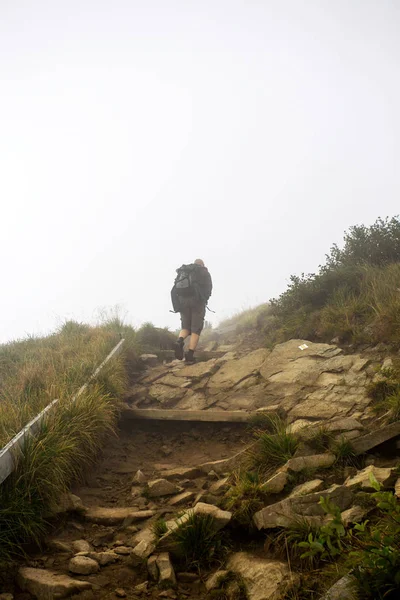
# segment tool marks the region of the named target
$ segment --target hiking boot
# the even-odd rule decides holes
[[[188,364],[193,364],[197,361],[196,360],[194,356],[194,352],[193,350],[189,350],[189,351],[185,353],[185,363]]]
[[[184,356],[184,352],[183,347],[184,347],[184,343],[183,339],[179,339],[175,342],[175,346],[174,350],[176,359],[181,360],[182,360]]]

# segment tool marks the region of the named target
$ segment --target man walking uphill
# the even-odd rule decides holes
[[[201,259],[196,259],[194,263],[189,265],[182,265],[177,271],[177,275],[171,293],[172,304],[175,312],[180,312],[181,316],[181,325],[182,329],[175,345],[175,355],[177,359],[182,360],[184,355],[184,340],[190,335],[190,343],[188,352],[185,355],[185,362],[191,364],[195,362],[194,355],[204,323],[206,307],[207,303],[212,291],[212,280],[210,274]]]

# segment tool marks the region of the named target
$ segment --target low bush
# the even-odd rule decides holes
[[[226,541],[223,542],[221,531],[217,531],[214,518],[210,515],[196,514],[192,512],[189,516],[188,520],[176,528],[171,535],[171,542],[175,544],[176,552],[187,569],[197,569],[206,568],[211,566],[222,559],[227,550]]]
[[[292,434],[288,428],[286,421],[277,415],[269,415],[263,429],[259,430],[255,432],[256,444],[248,453],[249,463],[253,470],[257,470],[265,474],[286,463],[295,453],[298,446],[298,440],[295,434]],[[264,430],[266,425],[268,425],[268,431]]]
[[[239,525],[252,528],[252,521],[254,514],[265,506],[268,496],[262,488],[262,484],[258,473],[246,472],[238,472],[234,474],[232,484],[228,491],[225,495],[223,503],[224,508],[232,512],[233,521]]]

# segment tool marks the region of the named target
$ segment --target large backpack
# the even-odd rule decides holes
[[[177,269],[177,273],[173,287],[171,291],[171,296],[173,307],[175,312],[179,312],[183,306],[187,306],[193,303],[196,303],[202,300],[199,276],[200,266],[196,264],[192,264],[188,265],[183,265]]]

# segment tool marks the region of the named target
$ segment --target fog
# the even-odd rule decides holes
[[[210,305],[214,324],[242,308],[258,304],[284,291],[291,273],[313,272],[349,226],[399,213],[400,59],[400,4],[394,0],[145,0],[2,0],[0,7],[0,172],[2,281],[0,341],[51,331],[66,319],[92,321],[101,310],[117,306],[134,326],[147,321],[177,329],[178,317],[170,313],[170,291],[177,266],[202,257],[215,281]]]

